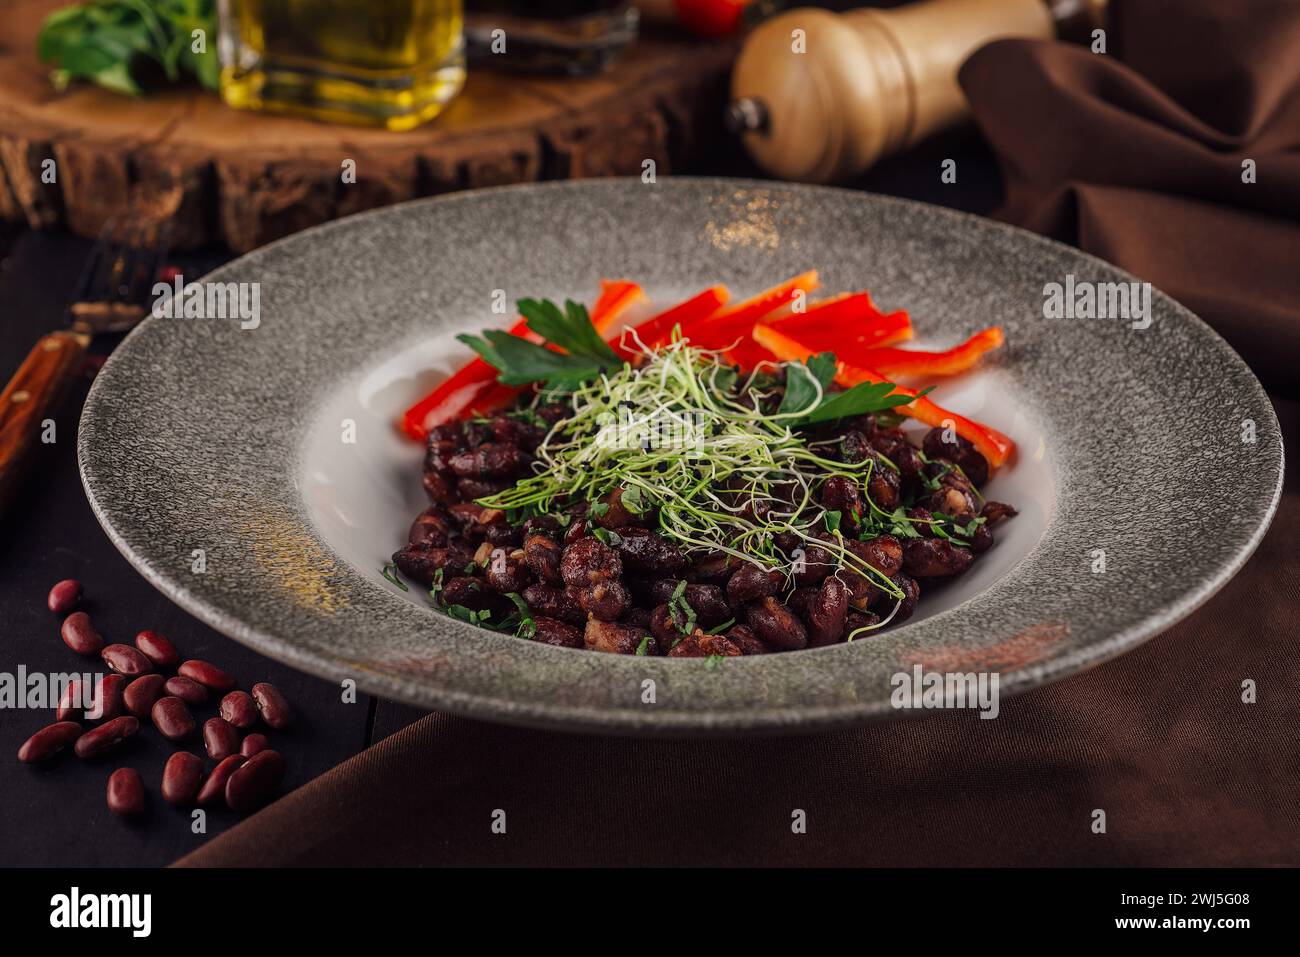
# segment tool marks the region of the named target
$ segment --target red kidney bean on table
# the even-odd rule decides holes
[[[67,614],[75,609],[80,602],[83,595],[83,589],[81,583],[74,579],[65,579],[55,584],[50,590],[47,600],[47,606],[50,611],[56,614]]]
[[[111,812],[124,817],[134,817],[143,814],[145,807],[145,791],[142,779],[138,771],[133,768],[123,767],[114,771],[108,779],[107,792],[107,803]]]
[[[137,677],[127,685],[124,692],[124,702],[128,711],[140,720],[150,718],[152,708],[155,702],[164,695],[166,680],[164,676],[154,673]]]
[[[209,662],[195,659],[184,661],[178,668],[178,675],[194,681],[215,692],[224,693],[232,690],[236,687],[237,683],[233,677]]]
[[[123,742],[136,734],[139,728],[139,721],[131,716],[123,716],[111,720],[81,735],[76,741],[74,750],[78,757],[87,758],[95,757],[117,747]]]
[[[124,697],[127,680],[121,674],[108,674],[103,676],[93,694],[93,705],[95,710],[99,712],[98,719],[109,720],[121,716],[126,710]]]
[[[135,646],[156,668],[163,669],[175,668],[181,661],[180,654],[172,643],[160,633],[149,630],[145,630],[138,633],[135,639]]]
[[[267,737],[259,733],[251,733],[246,736],[243,741],[240,748],[240,754],[246,757],[250,757],[268,748],[269,744]]]
[[[61,721],[45,727],[33,734],[18,750],[18,761],[26,763],[37,763],[47,760],[77,740],[82,734],[82,725],[73,721]]]
[[[164,737],[173,742],[181,740],[194,732],[196,723],[185,702],[180,698],[173,696],[164,696],[156,701],[151,710],[151,718],[154,725]]]
[[[89,616],[83,611],[77,611],[69,615],[62,623],[60,633],[65,644],[76,653],[87,656],[98,655],[104,646],[104,640],[93,624]]]
[[[162,797],[170,804],[177,807],[185,807],[193,805],[196,801],[203,782],[203,762],[199,757],[187,751],[177,751],[169,758],[164,767],[161,786]]]
[[[277,730],[283,730],[292,724],[294,715],[291,707],[281,692],[271,684],[263,682],[253,685],[251,694],[263,719],[267,725]]]
[[[122,675],[129,677],[134,677],[151,672],[153,667],[149,659],[134,647],[119,643],[109,645],[102,649],[101,657],[110,668]]]
[[[232,755],[217,764],[204,782],[197,796],[197,804],[204,806],[224,797],[227,783],[232,774],[244,763],[250,759],[240,755]]]
[[[207,720],[203,726],[203,738],[207,754],[215,761],[220,761],[232,755],[239,754],[241,742],[239,733],[234,726],[221,717],[214,717]]]
[[[258,752],[232,773],[225,785],[226,802],[231,809],[241,813],[251,811],[265,802],[279,785],[284,776],[285,762],[278,752],[269,749]]]
[[[190,705],[198,706],[204,704],[209,696],[206,688],[197,682],[183,676],[174,676],[166,680],[164,690],[167,695],[178,697]]]
[[[255,725],[259,717],[259,711],[253,698],[246,692],[237,690],[227,694],[221,699],[220,710],[221,717],[237,728],[247,730]]]

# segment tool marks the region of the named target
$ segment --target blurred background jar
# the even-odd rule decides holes
[[[466,0],[466,29],[472,60],[493,68],[577,75],[593,73],[605,69],[636,39],[639,20],[638,7],[630,0],[545,0],[541,3],[522,0]]]
[[[382,126],[392,130],[406,130],[432,119],[461,89],[465,79],[462,0],[218,0],[222,99],[233,107],[300,114],[328,121]]]

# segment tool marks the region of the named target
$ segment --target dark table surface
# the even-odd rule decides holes
[[[154,629],[170,637],[184,656],[210,660],[239,678],[243,687],[265,680],[277,685],[295,705],[299,721],[291,731],[271,737],[288,761],[285,789],[298,786],[423,715],[420,710],[365,695],[345,704],[340,688],[276,663],[216,632],[172,604],[125,561],[98,526],[82,490],[75,451],[78,416],[90,382],[89,374],[78,381],[56,418],[56,442],[42,446],[24,488],[0,522],[0,673],[86,671],[85,661],[72,654],[59,639],[59,618],[46,609],[47,590],[58,580],[75,577],[86,585],[86,607],[107,641],[130,643],[139,629]],[[0,728],[0,866],[111,866],[168,864],[236,822],[234,813],[216,809],[207,815],[206,833],[194,833],[190,815],[165,806],[157,792],[163,764],[174,748],[155,733],[141,733],[120,756],[85,762],[66,755],[44,767],[21,765],[12,757],[26,737],[53,720],[52,710],[5,709]],[[9,380],[39,336],[63,325],[74,285],[91,243],[64,233],[36,232],[0,223],[0,382]],[[991,156],[972,132],[960,131],[881,164],[856,186],[980,213],[990,212],[1000,200],[1000,181]],[[105,807],[105,786],[110,771],[125,764],[139,769],[151,794],[149,813],[137,823],[119,822]],[[172,256],[186,276],[198,275],[230,258],[223,250]],[[697,172],[758,175],[741,157],[717,157],[714,167]],[[957,160],[957,183],[940,182],[941,162],[949,157]],[[202,721],[216,712],[211,704],[195,714]],[[91,352],[105,354],[114,343],[97,343]]]

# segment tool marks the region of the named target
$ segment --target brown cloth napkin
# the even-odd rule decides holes
[[[1007,40],[991,43],[970,56],[958,75],[980,129],[1000,158],[1007,200],[998,217],[1073,244],[1136,274],[1196,311],[1239,351],[1269,389],[1300,395],[1300,121],[1300,4],[1285,0],[1112,0],[1106,53],[1049,41]],[[1256,182],[1243,183],[1243,161],[1254,160]]]
[[[180,861],[186,865],[1300,865],[1300,508],[1300,485],[1292,468],[1275,524],[1246,568],[1201,610],[1143,647],[1098,668],[1004,702],[997,721],[955,711],[802,739],[621,740],[512,729],[432,714],[288,796]],[[1276,388],[1291,382],[1300,343],[1300,226],[1284,218],[1300,215],[1300,4],[1118,2],[1107,57],[1058,44],[1006,41],[977,52],[961,73],[981,126],[1002,156],[1008,184],[1007,219],[1077,244],[1154,282],[1211,321]],[[1298,447],[1300,402],[1278,402],[1286,443]],[[1241,183],[1241,159],[1256,159],[1258,183]],[[807,833],[792,833],[793,811],[807,813]],[[1106,833],[1091,830],[1095,808],[1106,811]],[[1242,703],[1242,683],[1256,682],[1257,702]],[[506,814],[506,834],[490,830],[497,809]]]
[[[182,866],[472,865],[972,865],[1300,865],[1300,549],[1300,480],[1292,468],[1274,525],[1245,569],[1202,609],[1153,641],[1102,667],[1004,701],[996,721],[954,711],[798,739],[620,740],[505,728],[438,714],[430,715],[268,807],[178,862]],[[1287,444],[1300,441],[1300,401],[1278,403]],[[807,834],[791,833],[793,810],[807,812]],[[1106,811],[1106,834],[1090,830],[1094,808]],[[1257,702],[1242,703],[1242,681],[1257,684]],[[506,834],[491,833],[492,814],[506,813]]]

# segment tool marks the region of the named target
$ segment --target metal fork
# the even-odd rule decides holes
[[[39,340],[0,395],[0,512],[6,508],[30,463],[31,454],[70,382],[77,376],[93,336],[128,331],[148,313],[148,300],[169,249],[169,231],[132,218],[121,221],[111,220],[102,228],[77,283],[69,313],[70,329],[51,332]]]

